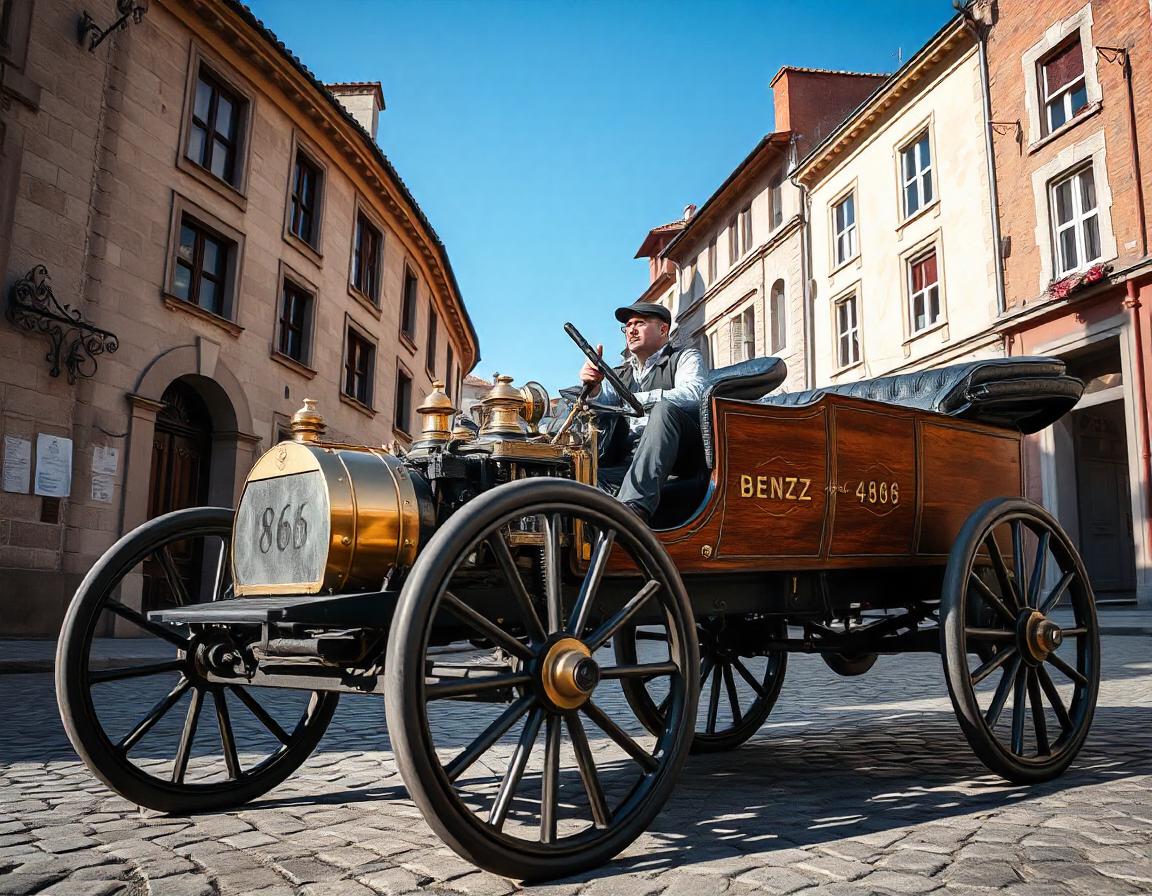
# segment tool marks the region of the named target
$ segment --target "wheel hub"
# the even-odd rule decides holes
[[[1062,644],[1063,634],[1061,628],[1036,609],[1022,614],[1018,628],[1023,646],[1023,653],[1037,663],[1041,663]]]
[[[541,686],[549,701],[559,708],[567,710],[578,708],[586,702],[600,681],[600,669],[586,644],[576,638],[564,638],[555,642],[548,650],[540,666],[540,680]]]

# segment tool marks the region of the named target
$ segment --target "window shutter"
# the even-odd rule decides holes
[[[743,357],[743,321],[739,316],[732,319],[730,326],[730,357],[733,363]]]

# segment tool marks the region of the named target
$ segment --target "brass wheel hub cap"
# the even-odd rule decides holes
[[[577,709],[586,702],[600,681],[600,670],[589,649],[582,641],[574,638],[564,638],[555,642],[548,650],[541,664],[540,671],[541,686],[550,702],[562,709]]]
[[[1023,619],[1022,630],[1023,640],[1027,653],[1037,663],[1044,662],[1050,653],[1058,649],[1062,642],[1063,633],[1060,627],[1038,611],[1034,611]]]

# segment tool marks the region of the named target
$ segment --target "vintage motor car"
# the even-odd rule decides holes
[[[59,708],[71,742],[93,774],[126,799],[161,812],[190,813],[234,808],[271,790],[302,764],[319,744],[343,694],[384,695],[388,738],[405,785],[430,826],[467,861],[508,877],[546,880],[608,862],[648,827],[672,792],[689,752],[736,748],[761,729],[783,685],[789,651],[817,652],[839,675],[859,675],[885,653],[938,653],[961,732],[987,768],[1017,784],[1052,780],[1073,761],[1089,730],[1099,687],[1100,650],[1093,594],[1077,551],[1054,517],[1023,495],[1022,435],[1046,427],[1075,405],[1084,388],[1056,359],[1010,357],[796,393],[775,394],[786,373],[781,360],[763,357],[712,372],[700,409],[707,468],[668,483],[651,528],[597,487],[598,407],[583,395],[555,414],[542,387],[500,377],[482,405],[480,426],[460,417],[439,387],[421,405],[422,435],[409,451],[331,442],[312,400],[292,418],[293,440],[273,446],[250,470],[238,508],[191,508],[156,518],[121,538],[88,573],[70,605],[59,642],[56,671]],[[94,651],[94,639],[109,634],[155,640],[149,659],[110,667]],[[644,408],[570,326],[568,332],[612,381],[631,415]]]

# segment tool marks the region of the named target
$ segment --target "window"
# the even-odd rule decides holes
[[[771,290],[770,299],[771,341],[770,348],[771,354],[775,356],[783,350],[786,344],[787,324],[785,285],[783,279],[776,281]]]
[[[1043,98],[1047,132],[1055,131],[1073,118],[1088,106],[1088,98],[1084,67],[1084,59],[1079,36],[1074,40],[1058,49],[1040,64],[1040,88]]]
[[[717,259],[717,237],[714,236],[708,245],[707,252],[708,274],[709,282],[715,282],[718,276]]]
[[[401,317],[401,333],[411,341],[415,342],[417,294],[418,284],[416,275],[406,266],[402,296]]]
[[[853,294],[837,302],[835,306],[835,310],[837,333],[837,360],[840,368],[845,368],[859,362],[860,358],[859,327],[858,322],[857,297]]]
[[[231,317],[231,293],[229,273],[236,247],[235,243],[221,237],[185,213],[181,218],[178,242],[172,280],[172,292],[176,297],[222,317]]]
[[[354,328],[349,325],[346,335],[346,345],[343,393],[366,407],[371,407],[373,395],[373,382],[376,347]]]
[[[1057,275],[1061,276],[1096,261],[1102,256],[1096,193],[1093,167],[1086,167],[1055,183],[1052,188],[1051,198],[1055,245],[1054,255],[1056,262]]]
[[[298,150],[294,164],[289,205],[289,231],[299,239],[314,247],[318,244],[319,230],[319,207],[322,173],[319,167],[309,159],[307,155]]]
[[[910,320],[912,333],[916,333],[931,327],[941,319],[941,310],[939,292],[937,258],[936,249],[911,260],[908,265],[908,291],[910,303]]]
[[[901,164],[904,204],[904,216],[908,217],[929,204],[934,199],[929,134],[925,132],[901,151]]]
[[[454,375],[454,354],[452,345],[449,343],[446,348],[446,352],[445,387],[445,392],[450,398],[453,390],[455,378]]]
[[[436,356],[437,352],[438,320],[435,310],[430,307],[429,312],[426,352],[426,357],[425,362],[427,371],[434,377],[436,373]]]
[[[749,307],[731,319],[730,330],[731,362],[735,363],[752,359],[755,355],[755,311],[753,307]]]
[[[720,350],[720,337],[719,330],[714,330],[708,335],[709,362],[710,366],[715,367],[719,366]]]
[[[356,222],[353,263],[353,278],[352,285],[375,304],[379,304],[379,272],[382,238],[380,231],[374,226],[363,213],[358,213]]]
[[[241,141],[240,131],[244,101],[226,87],[202,65],[196,82],[186,152],[188,158],[226,183],[236,187],[239,182],[238,160]]]
[[[395,398],[395,410],[394,427],[403,433],[407,434],[411,432],[411,425],[410,421],[412,401],[412,378],[401,368],[397,369],[397,382]]]
[[[740,225],[740,237],[741,235],[740,250],[742,255],[750,250],[752,246],[752,224],[751,207],[747,206],[739,213]]]
[[[309,360],[313,302],[314,295],[286,278],[283,282],[280,311],[278,322],[277,351],[281,354],[293,359],[302,364],[308,364]]]
[[[834,206],[833,212],[835,237],[835,263],[839,265],[856,256],[857,250],[856,220],[854,198],[854,193],[850,193]]]
[[[684,285],[684,293],[690,301],[695,296],[696,288],[696,280],[698,256],[693,258],[685,269],[685,275],[686,281]]]
[[[769,192],[771,215],[771,228],[773,230],[781,225],[783,221],[783,191],[782,189],[783,177],[782,173],[778,173],[771,180],[769,186]]]
[[[730,220],[728,227],[728,259],[730,267],[734,265],[740,256],[739,243],[738,222],[738,218],[734,216]]]

